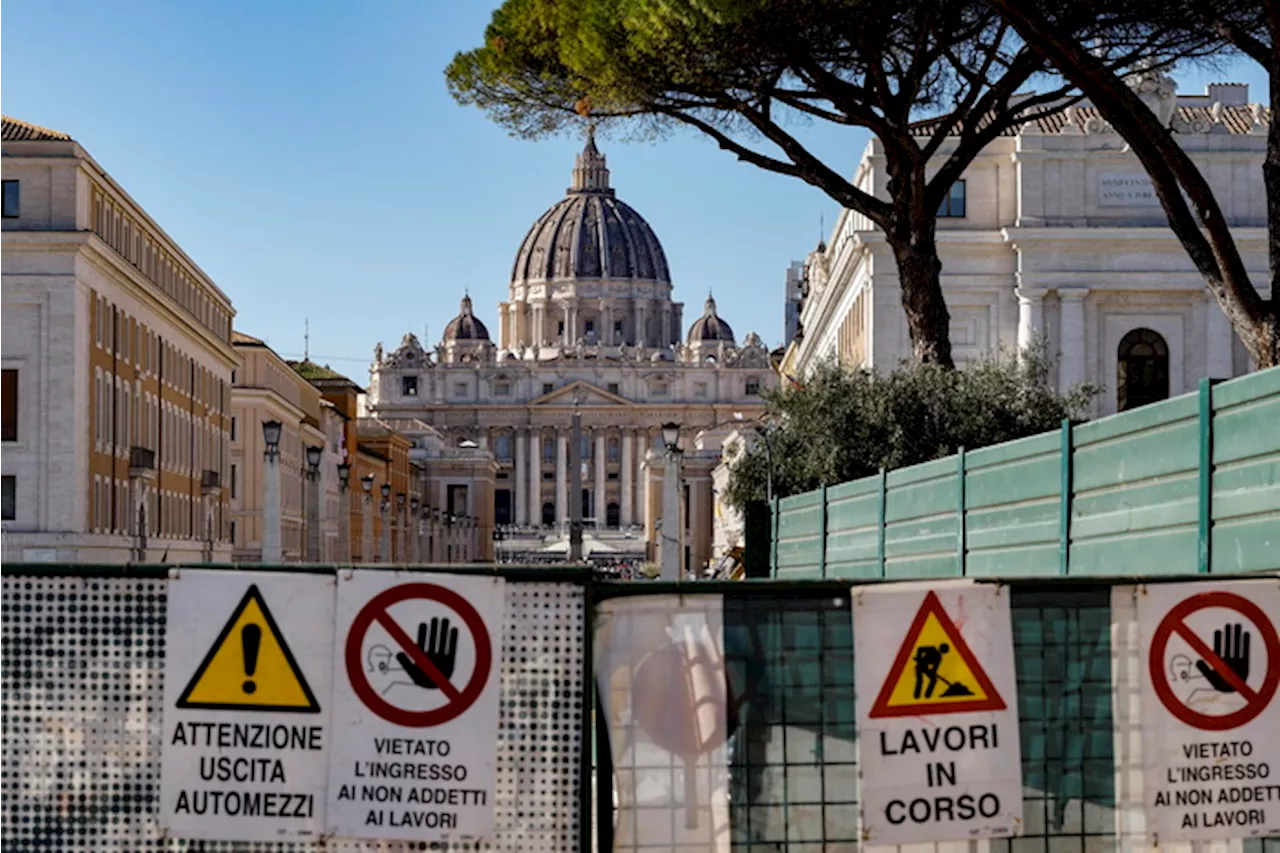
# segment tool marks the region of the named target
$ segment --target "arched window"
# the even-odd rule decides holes
[[[1140,328],[1131,331],[1123,337],[1118,347],[1117,364],[1117,402],[1119,411],[1125,411],[1166,399],[1169,395],[1169,356],[1168,347],[1163,337],[1153,330]]]
[[[495,441],[495,455],[497,459],[505,461],[511,459],[511,437],[507,434],[503,433],[496,436]]]

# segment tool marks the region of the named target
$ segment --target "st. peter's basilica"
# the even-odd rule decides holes
[[[777,382],[767,347],[754,331],[739,341],[708,290],[701,314],[684,331],[682,303],[673,301],[673,285],[664,251],[649,223],[614,193],[605,160],[590,133],[565,195],[535,221],[516,252],[507,301],[499,304],[496,340],[466,295],[433,351],[409,333],[394,351],[375,350],[366,404],[369,413],[411,434],[415,420],[445,444],[426,459],[434,504],[478,519],[481,531],[492,526],[526,542],[522,548],[551,551],[565,546],[571,476],[568,468],[571,415],[582,413],[582,513],[588,533],[587,552],[648,553],[652,560],[662,512],[662,424],[681,424],[684,538],[689,570],[705,565],[711,555],[713,500],[710,472],[720,460],[720,439],[735,425],[761,414],[761,392]]]

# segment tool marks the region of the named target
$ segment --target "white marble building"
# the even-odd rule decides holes
[[[1043,333],[1057,362],[1054,379],[1062,389],[1087,379],[1104,386],[1096,414],[1105,414],[1193,390],[1200,377],[1228,378],[1250,370],[1250,358],[1170,229],[1146,173],[1123,141],[1091,106],[1083,105],[997,138],[970,166],[941,210],[938,236],[954,351],[958,362],[1001,346],[1012,349]],[[912,355],[895,262],[884,236],[859,214],[844,210],[830,239],[807,258],[800,339],[790,345],[782,370],[797,377],[822,360],[835,357],[850,365],[888,367]],[[1208,177],[1255,282],[1267,282],[1264,191],[1261,172],[1266,142],[1266,112],[1249,101],[1247,85],[1214,84],[1202,95],[1178,95],[1173,79],[1149,73],[1140,81],[1145,98]],[[870,142],[855,173],[858,187],[886,200],[884,159],[879,141]]]
[[[634,527],[651,544],[660,511],[660,426],[668,421],[681,424],[684,437],[687,551],[692,568],[710,559],[713,500],[709,473],[719,457],[718,447],[694,439],[710,427],[733,421],[735,411],[754,418],[762,409],[759,393],[777,382],[767,348],[754,332],[739,342],[708,294],[700,316],[685,331],[662,246],[642,216],[615,196],[603,156],[590,137],[575,165],[567,195],[537,219],[516,252],[507,301],[499,305],[496,339],[476,314],[468,295],[432,352],[409,333],[393,353],[376,349],[366,401],[370,414],[387,419],[417,418],[442,432],[452,446],[475,444],[491,451],[499,467],[491,499],[462,481],[439,485],[467,499],[466,513],[524,529],[562,530],[569,516],[569,421],[576,406],[583,416],[583,517],[598,536],[617,539]],[[475,504],[492,499],[492,508]],[[457,505],[446,497],[438,505]]]

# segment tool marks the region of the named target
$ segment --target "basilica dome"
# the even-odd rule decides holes
[[[467,340],[473,340],[490,341],[489,333],[482,321],[474,315],[471,298],[467,294],[461,301],[459,314],[448,323],[442,335],[445,342]]]
[[[518,284],[577,279],[653,281],[670,284],[670,277],[664,252],[653,230],[635,210],[617,198],[609,183],[609,174],[604,156],[597,150],[593,133],[589,133],[585,149],[576,159],[571,185],[565,197],[536,221],[522,242],[512,271],[512,284]]]
[[[717,342],[734,343],[734,332],[728,323],[718,316],[715,302],[713,297],[709,295],[704,305],[704,314],[691,325],[688,335],[688,343],[693,344],[701,342]]]

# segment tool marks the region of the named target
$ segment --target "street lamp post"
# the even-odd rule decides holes
[[[583,558],[582,466],[581,452],[582,432],[580,407],[585,395],[580,388],[574,392],[568,465],[570,470],[569,520],[569,563],[580,563]]]
[[[679,446],[680,424],[667,423],[661,427],[665,446],[664,461],[662,532],[660,559],[660,576],[663,581],[681,580],[680,563],[680,505],[681,495],[680,482],[682,463],[682,451]]]
[[[373,562],[373,540],[372,489],[374,478],[374,474],[367,474],[361,477],[361,484],[363,493],[362,514],[362,562],[367,563]]]
[[[391,558],[391,528],[390,524],[391,490],[390,484],[385,482],[380,487],[381,499],[380,507],[381,533],[380,561],[389,562]]]
[[[340,495],[339,514],[339,535],[338,562],[348,563],[352,561],[351,545],[350,504],[349,490],[350,464],[343,461],[337,465]]]
[[[408,549],[406,503],[407,497],[404,492],[398,492],[396,496],[396,507],[395,512],[397,548],[397,563],[404,563],[408,561],[407,554]]]
[[[262,545],[261,562],[268,564],[278,564],[282,560],[281,543],[281,507],[279,455],[279,447],[282,431],[282,423],[277,420],[263,421],[262,427],[265,446],[264,457],[266,464],[265,477]]]
[[[408,534],[411,538],[411,557],[413,564],[421,563],[421,535],[420,500],[416,495],[410,501],[410,518],[412,529]]]
[[[307,486],[306,527],[306,561],[312,564],[319,563],[321,559],[320,503],[321,499],[320,484],[320,465],[323,454],[323,446],[307,446],[306,451],[306,465],[305,478]]]

